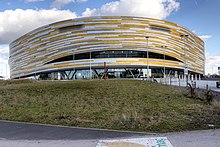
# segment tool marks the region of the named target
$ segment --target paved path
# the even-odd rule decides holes
[[[80,128],[74,128],[57,126],[43,125],[31,124],[14,122],[0,121],[0,138],[11,140],[88,140],[112,138],[115,137],[115,138],[122,137],[130,137],[137,136],[135,137],[146,135],[148,134],[140,133],[135,133],[121,132],[104,130]]]
[[[220,146],[220,129],[213,130],[197,131],[186,132],[178,133],[154,134],[140,133],[136,133],[122,132],[102,130],[92,129],[74,128],[54,126],[39,125],[33,124],[18,123],[10,122],[0,121],[0,147],[45,147],[43,146],[51,147],[49,146],[56,147],[95,147],[99,139],[133,138],[148,137],[167,137],[174,147],[215,147]]]
[[[215,129],[217,130],[206,130],[196,131],[182,132],[178,133],[162,134],[167,137],[173,145],[175,147],[220,147],[220,129]]]

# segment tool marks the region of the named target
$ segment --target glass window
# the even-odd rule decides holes
[[[100,58],[147,58],[147,53],[146,51],[142,51],[126,50],[115,50],[113,51],[99,51],[91,52],[91,58],[95,59]],[[73,55],[76,57],[72,57],[74,56],[72,55],[67,56],[56,59],[45,64],[47,64],[59,62],[72,61],[73,59],[75,60],[90,59],[90,52],[87,53],[82,53]],[[149,58],[164,59],[164,55],[163,54],[153,53],[154,52],[149,52]],[[166,61],[167,60],[171,60],[174,61],[183,62],[173,57],[167,56],[165,56]]]

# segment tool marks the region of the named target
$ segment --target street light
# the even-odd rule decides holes
[[[90,79],[92,79],[92,75],[91,66],[91,49],[90,51]]]
[[[34,78],[36,81],[36,70],[34,70]],[[35,54],[34,57],[34,61],[36,57],[36,56]],[[23,60],[23,59],[22,58],[22,60]]]
[[[165,48],[166,50],[167,46],[161,46],[162,50],[163,48],[163,52],[164,64],[164,71],[163,74],[164,72],[163,76],[165,80],[166,75],[165,62]]]
[[[186,39],[187,39],[189,35],[185,34],[181,34],[180,36],[184,41],[184,78],[186,78],[186,84],[188,84],[188,70],[186,58],[186,49],[185,45],[186,43]]]
[[[74,50],[72,51],[73,53],[72,57],[73,55],[73,76],[72,74],[73,79],[75,79],[75,75],[74,77],[75,71],[75,55]],[[68,77],[68,79],[69,79],[69,78]]]
[[[148,59],[149,57],[148,46],[148,42],[149,36],[144,37],[147,39],[147,80],[149,80],[149,63]]]

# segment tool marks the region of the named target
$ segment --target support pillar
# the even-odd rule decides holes
[[[75,79],[75,75],[77,71],[76,69],[74,72],[73,70],[73,74],[71,78],[71,79]]]

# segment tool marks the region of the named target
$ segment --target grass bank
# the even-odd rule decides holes
[[[198,100],[191,99],[184,96],[184,91],[176,87],[172,87],[144,81],[126,80],[109,80],[105,81],[101,80],[81,81],[38,81],[17,80],[13,81],[0,81],[0,120],[8,120],[52,124],[86,127],[111,129],[137,131],[158,132],[178,131],[187,130],[204,129],[208,128],[208,124],[213,124],[217,127],[220,127],[220,111],[211,105],[205,103]]]

